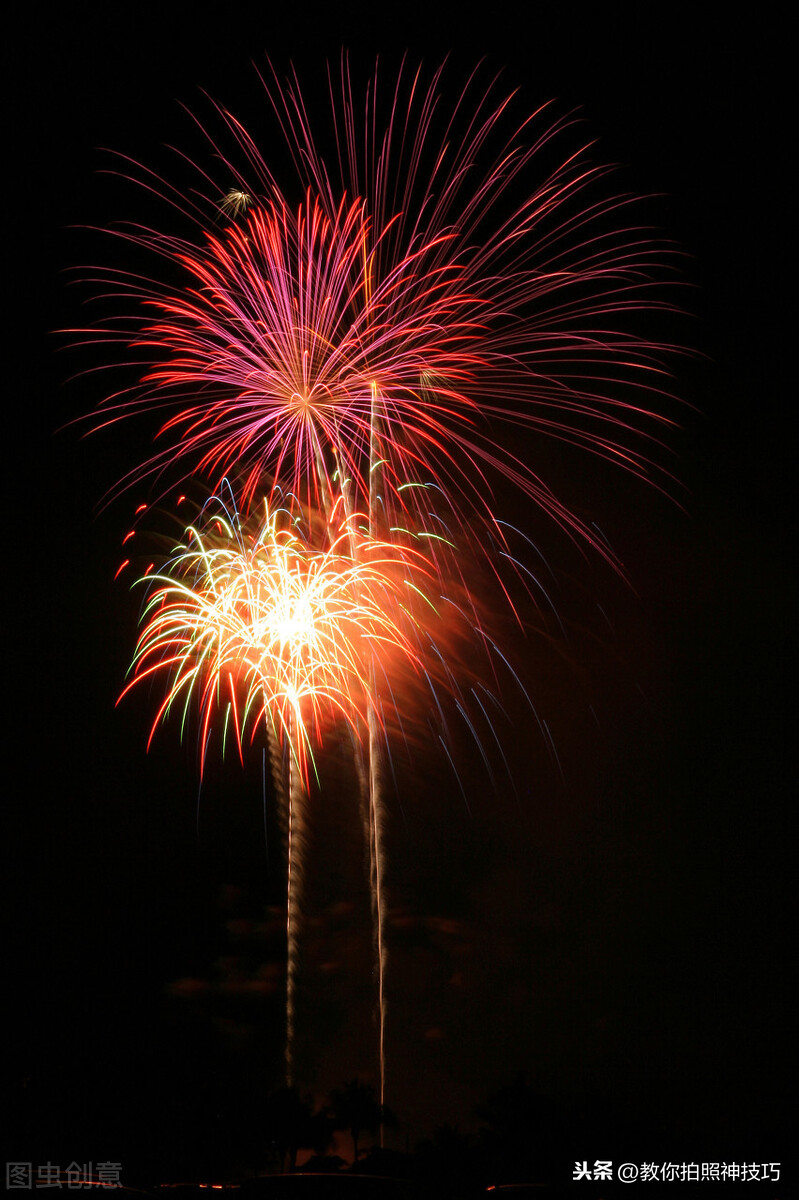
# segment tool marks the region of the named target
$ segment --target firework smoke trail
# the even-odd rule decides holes
[[[421,555],[361,532],[359,514],[329,530],[330,547],[322,552],[299,537],[296,518],[290,511],[268,507],[258,533],[249,533],[236,512],[215,499],[205,506],[202,523],[187,528],[187,538],[161,572],[145,578],[149,593],[133,666],[134,677],[127,689],[157,673],[167,675],[166,696],[157,713],[150,738],[161,719],[180,706],[184,726],[193,698],[200,708],[201,762],[205,761],[215,711],[222,714],[225,737],[231,724],[240,753],[249,726],[252,738],[263,722],[269,739],[284,743],[288,767],[287,859],[287,1083],[293,1085],[297,969],[301,920],[306,805],[314,742],[320,744],[331,720],[344,720],[356,735],[363,726],[377,730],[373,717],[375,663],[417,666],[408,596],[434,573]]]
[[[299,963],[299,932],[302,908],[301,894],[304,881],[302,849],[305,837],[305,827],[304,814],[307,801],[307,791],[296,757],[289,751],[288,821],[287,840],[287,973],[286,996],[286,1085],[293,1088],[295,1081],[295,1065],[294,1056],[295,1034],[296,982]]]

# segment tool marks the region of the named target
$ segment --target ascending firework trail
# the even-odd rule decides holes
[[[287,1074],[293,1082],[293,1047],[299,926],[302,908],[303,851],[309,778],[314,752],[331,723],[344,720],[355,735],[372,724],[375,667],[398,674],[404,666],[414,671],[417,655],[411,612],[412,597],[433,573],[422,555],[357,530],[358,514],[328,532],[329,548],[316,550],[300,536],[294,512],[267,506],[259,524],[243,522],[238,512],[216,498],[205,505],[200,521],[187,528],[185,538],[159,572],[144,577],[148,592],[130,686],[158,674],[166,679],[165,696],[152,727],[175,709],[185,716],[193,701],[200,709],[200,759],[204,763],[216,716],[223,738],[233,736],[241,754],[244,739],[262,724],[270,743],[284,744],[288,770],[287,854],[288,866]]]

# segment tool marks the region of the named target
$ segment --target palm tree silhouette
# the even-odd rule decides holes
[[[356,1078],[347,1083],[342,1089],[331,1092],[331,1106],[337,1128],[349,1130],[353,1144],[353,1165],[357,1164],[359,1153],[359,1140],[362,1132],[376,1133],[383,1122],[385,1114],[376,1097],[374,1089],[371,1085],[362,1082]]]

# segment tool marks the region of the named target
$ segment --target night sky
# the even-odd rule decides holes
[[[196,745],[168,724],[144,753],[153,701],[145,690],[115,707],[134,643],[139,599],[113,578],[139,489],[102,508],[105,491],[147,453],[143,425],[86,438],[78,420],[104,397],[102,375],[72,376],[103,361],[103,351],[70,351],[60,330],[85,321],[78,268],[113,262],[114,245],[81,227],[152,216],[137,187],[108,175],[108,148],[161,169],[166,145],[196,145],[184,106],[207,111],[206,90],[254,128],[267,128],[264,97],[253,66],[267,51],[281,70],[293,60],[312,95],[343,45],[364,77],[378,52],[395,68],[403,51],[433,67],[450,51],[456,78],[484,54],[530,109],[553,98],[558,114],[579,106],[598,158],[619,164],[618,187],[649,195],[647,214],[679,248],[680,303],[690,315],[666,331],[695,353],[673,360],[675,502],[540,442],[541,472],[612,541],[633,586],[546,529],[537,513],[509,497],[510,517],[545,547],[566,640],[506,630],[507,644],[556,752],[509,685],[496,726],[509,767],[493,752],[491,781],[465,735],[454,736],[463,789],[434,745],[399,767],[389,824],[388,1101],[400,1120],[393,1143],[403,1149],[444,1123],[475,1129],[475,1108],[519,1073],[572,1136],[571,1158],[788,1161],[791,1122],[788,885],[794,871],[788,816],[784,662],[787,608],[784,452],[788,401],[775,364],[787,199],[780,178],[777,50],[787,34],[760,16],[751,27],[684,24],[662,5],[652,12],[531,5],[523,24],[506,0],[475,10],[433,3],[397,7],[238,5],[227,10],[166,3],[117,10],[75,4],[48,18],[29,10],[11,37],[6,247],[13,271],[8,318],[6,589],[12,603],[6,792],[8,1049],[4,1055],[13,1115],[10,1158],[37,1161],[116,1159],[137,1168],[192,1170],[215,1141],[247,1148],[260,1125],[265,1095],[282,1081],[284,976],[283,870],[277,824],[264,810],[260,746],[245,765],[213,763],[199,792]],[[376,1083],[367,896],[358,819],[342,749],[331,748],[322,795],[314,798],[300,1014],[302,1087],[318,1098],[357,1074]]]

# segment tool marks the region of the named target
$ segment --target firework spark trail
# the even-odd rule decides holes
[[[378,994],[377,1001],[378,1029],[379,1097],[381,1111],[385,1103],[386,1071],[386,1010],[385,977],[387,962],[387,952],[385,934],[384,850],[385,822],[382,731],[374,704],[368,713],[369,776],[368,805],[369,819],[368,824],[373,932]],[[378,697],[375,671],[372,675],[373,695],[376,702]],[[381,1120],[380,1143],[383,1147],[383,1125]]]
[[[375,659],[370,664],[370,688],[373,702],[368,712],[370,849],[371,871],[371,889],[378,996],[377,1010],[378,1024],[379,1100],[382,1112],[385,1104],[386,1066],[385,1040],[386,1032],[386,1013],[385,980],[386,964],[384,872],[384,853],[383,848],[385,817],[383,786],[383,749],[380,725],[376,709],[379,702]],[[380,423],[377,385],[373,382],[371,392],[369,465],[369,531],[371,538],[376,536],[382,476],[380,453]],[[383,1146],[384,1128],[381,1120],[379,1145]]]
[[[286,922],[287,944],[286,1021],[286,1085],[291,1088],[295,1085],[296,985],[299,964],[299,938],[302,910],[302,892],[304,881],[303,860],[303,848],[306,824],[304,817],[308,794],[298,763],[290,754],[289,766],[287,853],[287,915]]]

